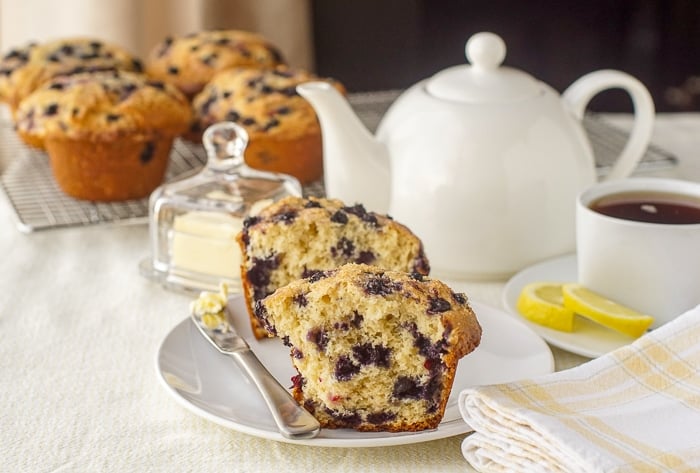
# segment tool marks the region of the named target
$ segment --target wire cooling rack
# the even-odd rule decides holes
[[[118,202],[94,202],[75,199],[63,193],[54,180],[46,154],[26,146],[12,133],[4,133],[5,138],[0,145],[0,152],[11,154],[10,164],[0,179],[2,186],[16,214],[19,231],[28,232],[63,227],[100,224],[105,223],[144,223],[148,216],[148,198]],[[166,180],[171,180],[188,172],[202,167],[207,159],[202,147],[176,139],[170,158]]]
[[[78,200],[65,195],[54,181],[46,154],[24,145],[12,130],[12,124],[5,119],[0,125],[0,162],[9,162],[7,168],[0,177],[0,184],[14,210],[19,230],[26,233],[57,228],[104,224],[131,224],[148,222],[148,198],[121,202],[103,203]],[[612,126],[596,115],[587,115],[584,122],[594,150],[599,174],[604,175],[626,142],[628,134]],[[171,155],[165,182],[199,171],[206,161],[206,154],[202,145],[176,139]],[[351,94],[349,100],[360,118],[370,130],[374,131],[385,111],[401,92],[397,90]],[[637,172],[660,169],[675,165],[677,161],[675,157],[659,147],[651,145],[637,168]],[[323,195],[323,186],[320,181],[304,188],[306,195]]]

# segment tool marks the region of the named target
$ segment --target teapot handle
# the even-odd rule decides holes
[[[651,95],[645,86],[638,80],[632,76],[623,72],[614,70],[600,70],[585,75],[578,79],[567,88],[562,95],[564,101],[568,103],[572,112],[581,121],[587,105],[594,96],[605,89],[620,88],[626,91],[631,97],[634,109],[634,123],[628,141],[605,179],[609,180],[627,177],[634,169],[646,150],[651,139],[655,115],[655,108]]]

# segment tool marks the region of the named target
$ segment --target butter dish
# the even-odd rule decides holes
[[[245,164],[244,155],[249,136],[242,127],[230,122],[222,122],[211,126],[204,133],[203,140],[207,155],[207,162],[201,171],[177,181],[162,185],[151,194],[149,201],[149,232],[151,256],[141,261],[139,268],[142,275],[159,282],[168,289],[188,292],[215,291],[223,281],[233,292],[240,291],[240,271],[241,253],[235,238],[242,228],[244,219],[273,202],[289,195],[302,195],[301,186],[297,179],[291,176],[252,169]]]

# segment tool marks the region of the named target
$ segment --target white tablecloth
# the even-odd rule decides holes
[[[154,369],[156,349],[169,331],[186,316],[190,297],[167,291],[138,275],[138,262],[149,254],[146,225],[89,227],[47,231],[28,235],[17,232],[10,205],[0,197],[0,429],[0,471],[17,472],[153,471],[158,472],[188,471],[207,472],[237,471],[340,472],[371,471],[464,471],[469,469],[460,451],[461,436],[412,445],[356,449],[307,447],[274,442],[235,432],[198,417],[175,402],[160,385]],[[681,165],[668,174],[700,181],[700,113],[658,117],[653,141],[681,157]],[[499,307],[503,282],[480,283],[466,282],[458,284],[472,299]],[[577,364],[585,359],[554,349],[558,370]],[[627,124],[627,116],[616,120]]]

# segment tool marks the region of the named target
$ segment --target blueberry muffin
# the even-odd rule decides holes
[[[30,43],[26,46],[15,48],[6,53],[0,62],[0,99],[15,110],[19,102],[48,80],[58,76],[78,73],[111,70],[123,70],[141,72],[143,68],[141,61],[121,47],[92,38],[66,38],[40,44]]]
[[[266,70],[242,69],[232,69],[218,73],[193,102],[195,118],[193,129],[195,136],[210,125],[222,121],[233,121],[244,127],[250,136],[250,142],[245,154],[245,159],[249,166],[259,169],[292,175],[305,184],[321,179],[323,172],[321,130],[314,110],[309,103],[296,93],[296,86],[305,82],[320,80],[316,75],[303,71],[280,67]],[[325,79],[344,93],[343,85],[331,79]]]
[[[235,67],[271,68],[284,63],[284,59],[278,49],[262,36],[250,32],[235,30],[216,30],[198,32],[182,37],[167,37],[152,50],[147,61],[147,72],[150,76],[173,83],[188,97],[193,97],[210,81],[217,72]]]
[[[335,268],[350,262],[370,264],[389,269],[427,275],[430,269],[421,241],[407,228],[388,217],[367,211],[361,204],[347,206],[339,200],[295,197],[287,197],[263,209],[255,216],[244,220],[243,229],[236,238],[242,250],[241,281],[254,332],[258,339],[269,335],[254,314],[254,304],[279,288],[297,279],[308,277],[322,271]]]
[[[257,303],[255,310],[261,321],[291,348],[291,359],[299,374],[293,378],[293,394],[296,400],[314,415],[324,428],[349,428],[365,431],[415,431],[436,428],[441,421],[452,387],[458,360],[475,349],[480,344],[481,328],[464,294],[457,294],[440,281],[396,271],[390,271],[367,265],[348,264],[337,269],[317,273],[309,278],[292,282]]]
[[[187,129],[191,116],[191,109],[187,100],[173,85],[147,79],[145,75],[121,71],[76,74],[58,77],[46,83],[20,103],[17,113],[16,128],[21,136],[45,144],[56,181],[64,192],[74,197],[91,200],[108,201],[125,200],[145,197],[162,182],[174,138]]]

